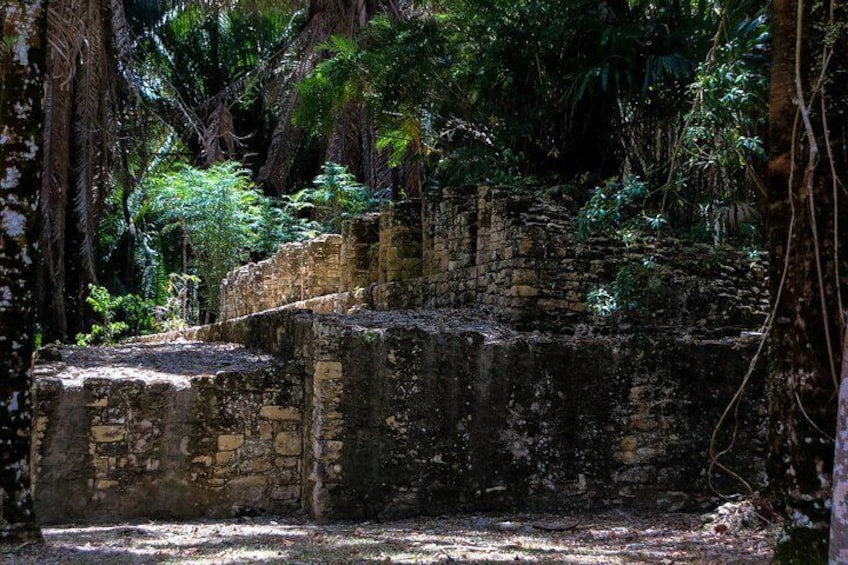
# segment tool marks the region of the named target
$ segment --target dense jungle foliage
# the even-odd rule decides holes
[[[94,173],[82,174],[80,154],[93,146],[74,131],[68,132],[67,201],[45,203],[46,225],[69,224],[64,234],[53,233],[42,280],[42,328],[47,338],[70,336],[102,318],[87,298],[89,285],[103,286],[114,296],[133,294],[157,307],[158,326],[175,324],[162,311],[187,323],[214,319],[218,279],[241,261],[266,258],[282,243],[337,229],[345,216],[376,208],[382,201],[416,195],[443,186],[488,183],[529,190],[574,208],[586,235],[602,229],[625,239],[662,232],[701,241],[761,246],[758,175],[762,165],[769,47],[768,23],[762,3],[695,0],[670,2],[562,0],[538,2],[370,2],[359,5],[318,2],[184,2],[151,0],[124,3],[126,26],[113,30],[115,43],[70,64],[74,77],[94,65],[111,75],[112,103],[95,118],[85,117],[86,107],[73,99],[66,105],[98,135],[107,139],[87,160],[101,163]],[[94,33],[102,21],[82,21],[76,34]],[[182,292],[192,307],[168,308]],[[172,281],[197,277],[189,292]]]

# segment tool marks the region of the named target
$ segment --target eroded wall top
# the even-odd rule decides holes
[[[737,249],[685,243],[669,238],[648,238],[626,244],[615,238],[599,236],[581,240],[573,217],[566,209],[511,190],[486,186],[444,190],[419,200],[396,203],[381,213],[348,220],[341,235],[327,235],[308,242],[284,245],[270,260],[244,266],[226,276],[221,288],[221,318],[228,319],[290,304],[328,312],[365,306],[381,310],[470,306],[483,307],[502,319],[522,327],[562,329],[585,323],[601,329],[629,324],[684,325],[696,328],[756,328],[764,320],[767,307],[766,262]],[[316,299],[344,294],[344,299]]]

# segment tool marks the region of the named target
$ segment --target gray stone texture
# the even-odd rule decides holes
[[[450,189],[345,223],[342,234],[283,246],[273,258],[232,271],[221,284],[221,323],[146,338],[85,373],[78,349],[38,362],[36,376],[35,498],[43,521],[213,516],[304,510],[317,519],[369,519],[423,513],[494,510],[551,510],[602,505],[668,511],[697,507],[715,496],[708,488],[708,450],[713,428],[742,381],[758,343],[743,330],[757,330],[768,308],[764,262],[735,250],[654,238],[627,245],[607,236],[582,240],[568,211],[504,188]],[[721,461],[756,486],[762,484],[766,415],[761,366],[742,397],[734,449]],[[622,268],[649,260],[655,293],[642,295],[640,312],[600,318],[587,309],[587,293],[615,280]],[[163,368],[155,360],[182,338],[197,341],[194,360]],[[261,363],[246,363],[247,350],[239,349],[234,361],[217,365],[212,342],[229,342],[266,354]],[[740,488],[718,473],[713,484],[729,493]],[[718,436],[723,449],[733,432],[732,421]]]
[[[575,220],[565,208],[540,201],[535,196],[493,187],[446,189],[425,199],[397,203],[382,212],[346,222],[342,236],[326,236],[310,242],[284,245],[272,259],[238,268],[227,276],[221,286],[221,319],[227,319],[279,307],[309,308],[321,313],[344,312],[363,307],[379,310],[481,306],[504,321],[524,329],[584,329],[615,333],[617,324],[686,327],[711,333],[758,328],[767,310],[766,260],[733,248],[683,243],[671,238],[645,238],[627,245],[615,238],[601,236],[579,239]],[[649,260],[653,287],[643,293],[641,314],[599,320],[587,307],[587,295],[600,287],[610,288],[621,268],[642,266]]]

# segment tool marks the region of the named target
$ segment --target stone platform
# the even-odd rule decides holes
[[[301,509],[303,368],[284,365],[266,354],[256,354],[234,344],[204,344],[176,340],[165,343],[86,348],[67,347],[43,349],[36,366],[35,499],[39,520],[45,523],[72,521],[111,521],[138,518],[186,518],[254,513],[281,513]]]
[[[697,508],[715,499],[707,484],[708,448],[713,427],[741,382],[757,344],[755,337],[709,337],[646,329],[630,335],[585,336],[519,331],[470,309],[328,315],[282,309],[147,339],[153,343],[101,349],[60,349],[61,361],[40,360],[37,372],[36,504],[42,520],[104,520],[138,517],[190,517],[305,511],[317,519],[365,519],[484,510],[545,510],[612,506],[657,511]],[[756,372],[742,403],[736,449],[723,461],[755,485],[762,484],[765,422],[762,372]],[[739,487],[716,474],[716,484],[732,493]],[[178,338],[230,344],[179,343]]]

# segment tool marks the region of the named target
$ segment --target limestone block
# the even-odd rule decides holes
[[[531,286],[523,285],[514,285],[509,290],[509,295],[519,297],[534,297],[539,294],[539,290]]]
[[[192,463],[199,464],[207,467],[212,465],[212,457],[208,455],[203,455],[201,456],[197,456],[192,459]]]
[[[298,421],[303,418],[299,409],[294,407],[287,407],[275,405],[268,405],[262,407],[260,410],[260,416],[270,420],[294,420]]]
[[[573,302],[568,304],[568,311],[575,313],[585,313],[588,309],[587,305],[583,302]]]
[[[110,468],[109,465],[109,458],[105,457],[94,457],[92,463],[94,471],[96,477],[103,477],[107,476]]]
[[[627,451],[623,451],[616,454],[616,458],[623,463],[630,465],[637,463],[637,457],[636,452],[632,450]]]
[[[302,452],[302,439],[300,433],[288,432],[279,432],[275,438],[275,450],[277,454],[288,456],[299,456]]]
[[[244,434],[226,434],[218,436],[218,451],[232,451],[237,449],[244,444]]]
[[[323,449],[322,451],[325,458],[332,461],[340,459],[341,457],[343,446],[343,442],[334,440],[328,440],[323,442]]]
[[[259,424],[258,429],[259,440],[268,440],[272,439],[273,435],[273,425],[268,422],[264,422]]]
[[[316,382],[328,380],[342,379],[342,363],[337,361],[316,361],[314,369],[314,379]]]
[[[631,424],[636,430],[643,431],[650,431],[656,429],[659,423],[654,419],[650,417],[641,414],[631,415],[630,420]]]
[[[630,451],[635,450],[638,444],[638,438],[634,435],[623,437],[619,444],[622,450]]]
[[[222,451],[215,454],[215,461],[217,465],[226,465],[230,463],[235,460],[235,451]]]
[[[97,490],[104,490],[112,488],[117,486],[120,484],[118,481],[106,479],[98,479],[95,483],[94,488]]]
[[[127,431],[125,426],[113,425],[97,425],[90,428],[90,436],[93,442],[98,443],[106,443],[119,441],[123,441],[126,437]]]

